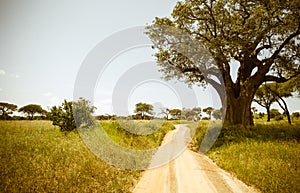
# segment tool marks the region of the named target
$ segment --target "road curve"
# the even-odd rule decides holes
[[[212,161],[205,156],[194,152],[186,148],[189,136],[189,130],[186,125],[176,125],[176,129],[168,133],[164,139],[162,147],[164,147],[167,143],[168,148],[162,148],[162,151],[158,150],[157,154],[153,158],[152,162],[148,168],[153,168],[145,171],[142,177],[134,189],[133,193],[209,193],[227,192],[240,193],[247,192],[252,193],[259,192],[246,185],[215,165]]]

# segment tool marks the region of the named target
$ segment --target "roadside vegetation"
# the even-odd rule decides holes
[[[220,135],[212,149],[206,154],[221,167],[230,172],[246,183],[254,186],[263,192],[300,192],[300,169],[300,122],[295,120],[293,125],[289,125],[285,120],[281,121],[277,121],[265,122],[261,120],[257,120],[255,126],[247,129],[239,128],[223,128]],[[196,133],[194,137],[193,144],[199,150],[203,138],[207,130],[211,130],[215,129],[213,126],[208,128],[208,122],[199,121]]]
[[[151,134],[147,135],[136,135],[131,132],[126,131],[120,124],[119,121],[100,121],[101,125],[107,134],[112,137],[112,140],[121,145],[128,148],[135,149],[144,150],[159,147],[165,135],[171,130],[175,129],[174,125],[170,122],[163,122],[162,126],[160,122],[156,122],[152,120],[151,122],[147,121],[148,120],[143,121],[139,120],[139,124],[130,122],[128,123],[131,124],[131,127],[135,127],[138,126],[140,130],[145,130],[150,128],[148,127],[152,127],[153,129],[157,129],[156,131]]]
[[[138,171],[122,170],[107,164],[96,157],[86,146],[77,132],[77,130],[70,132],[66,135],[57,126],[53,126],[50,121],[27,121],[1,121],[0,126],[0,155],[1,159],[0,170],[0,192],[130,192],[140,176],[142,171]],[[122,146],[139,149],[147,149],[159,145],[165,133],[175,127],[169,123],[165,123],[163,127],[148,137],[146,136],[137,136],[130,134],[115,122],[111,121],[102,122],[103,127],[110,137],[116,141]]]

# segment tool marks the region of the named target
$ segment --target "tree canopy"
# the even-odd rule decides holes
[[[17,109],[17,105],[4,102],[0,102],[0,119],[2,120],[6,120],[10,118],[10,114],[12,114],[14,110],[15,112]]]
[[[34,115],[37,114],[43,115],[47,113],[46,112],[40,105],[34,104],[28,104],[30,105],[26,105],[20,108],[19,111],[20,112],[21,112],[27,115],[28,119],[33,120]]]
[[[265,0],[261,1],[251,0],[244,1],[230,0],[185,0],[177,3],[170,17],[160,18],[155,18],[154,23],[146,28],[146,32],[154,44],[153,47],[156,51],[156,59],[166,79],[176,78],[190,84],[204,85],[209,84],[213,86],[219,94],[225,114],[224,122],[231,124],[241,124],[245,126],[252,124],[251,103],[257,88],[264,82],[285,82],[299,74],[300,70],[299,64],[300,18],[300,0],[283,1],[275,0]],[[238,64],[236,80],[231,76],[233,64]]]
[[[69,102],[66,100],[65,99],[61,106],[55,106],[51,107],[50,111],[48,116],[52,122],[53,125],[58,126],[60,127],[60,131],[65,132],[69,132],[75,129],[76,127],[75,119],[73,117],[73,108],[72,106],[73,102]]]
[[[181,118],[187,120],[195,120],[193,121],[200,120],[201,118],[201,113],[202,109],[199,107],[195,107],[191,109],[187,108],[183,108],[181,114]]]
[[[262,85],[256,92],[255,97],[253,101],[260,105],[261,106],[265,108],[268,116],[267,120],[269,123],[271,118],[270,116],[270,112],[271,106],[275,101],[275,97],[273,93],[269,92],[267,88],[266,89],[266,85]]]
[[[256,92],[255,97],[253,101],[266,108],[267,114],[268,116],[267,121],[269,122],[271,117],[270,114],[270,110],[271,106],[275,101],[281,107],[285,114],[288,118],[288,122],[291,123],[290,115],[287,104],[284,99],[284,98],[291,97],[295,87],[287,83],[290,83],[288,82],[284,83],[279,83],[281,84],[276,83],[272,83],[264,84],[261,86],[259,88]]]
[[[177,120],[181,118],[181,116],[182,110],[178,109],[171,109],[169,110],[171,117],[172,115],[172,118]]]
[[[222,114],[221,110],[217,109],[215,110],[213,110],[212,115],[216,120],[221,120],[222,118]]]
[[[141,103],[137,103],[135,106],[135,108],[134,112],[139,115],[140,115],[143,120],[147,114],[147,116],[149,116],[153,114],[153,106],[150,104],[139,102]]]

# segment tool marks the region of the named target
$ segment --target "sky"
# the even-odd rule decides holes
[[[89,73],[94,75],[93,83],[85,86],[90,89],[87,93],[91,93],[88,97],[97,108],[96,114],[132,114],[135,104],[139,102],[145,102],[153,104],[155,109],[168,108],[177,108],[199,106],[203,108],[209,106],[220,107],[219,100],[212,88],[203,89],[195,86],[189,89],[178,81],[167,82],[159,78],[160,74],[153,71],[158,69],[153,58],[154,53],[150,46],[137,36],[136,44],[134,38],[137,31],[134,27],[143,27],[153,21],[155,17],[169,16],[177,1],[169,0],[90,0],[26,0],[22,1],[14,0],[0,0],[0,101],[16,104],[20,107],[29,104],[39,104],[46,109],[54,105],[60,105],[64,99],[71,100],[75,97],[76,90],[81,81],[92,81],[92,75],[89,78]],[[100,68],[95,69],[89,68],[84,80],[80,79],[84,67],[95,53],[100,62],[109,56],[110,52],[119,46],[125,46],[123,52],[116,52],[114,56],[109,58],[109,62],[104,65],[99,63]],[[299,98],[287,100],[291,111],[300,110]],[[128,37],[129,45],[114,41],[116,34],[121,34],[124,41]],[[109,43],[100,54],[101,47],[105,41]],[[128,29],[134,29],[131,35],[124,35]],[[257,107],[262,111],[265,109]]]

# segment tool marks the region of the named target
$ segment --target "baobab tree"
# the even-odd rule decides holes
[[[196,84],[203,86],[210,84],[217,92],[221,99],[224,118],[224,123],[229,125],[240,124],[246,127],[254,121],[251,114],[251,104],[257,89],[265,82],[285,82],[299,75],[300,69],[299,63],[300,39],[300,0],[281,1],[271,0],[258,1],[254,0],[244,1],[212,0],[185,0],[177,3],[170,17],[158,18],[150,25],[146,27],[146,33],[153,42],[153,47],[156,51],[155,57],[162,73],[166,79],[176,78],[185,82],[190,85]],[[232,76],[233,64],[238,66],[236,80]]]

